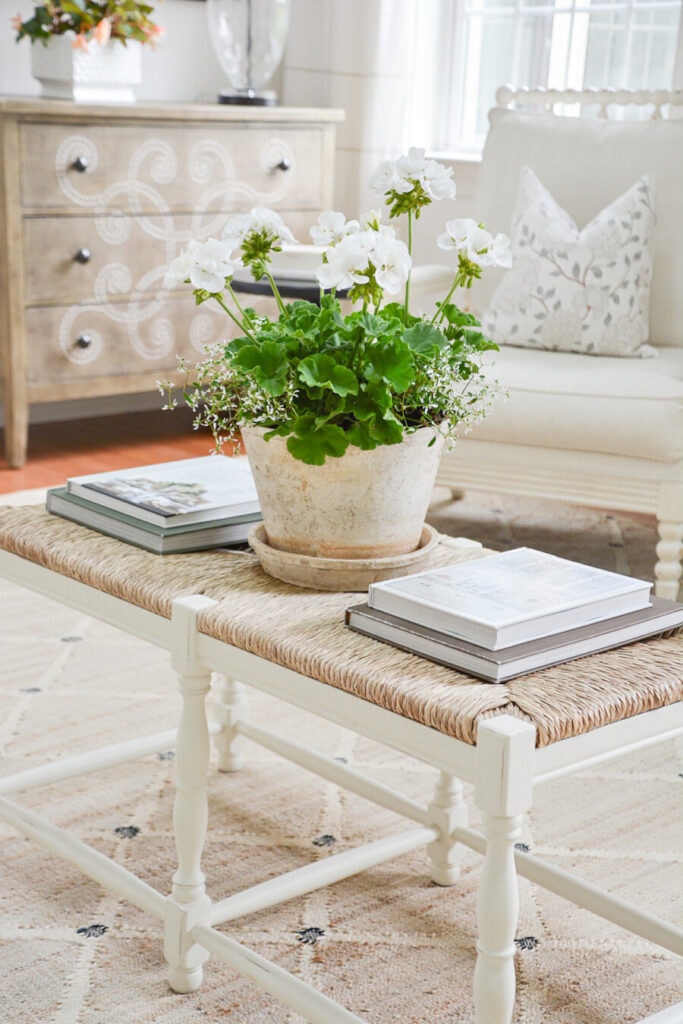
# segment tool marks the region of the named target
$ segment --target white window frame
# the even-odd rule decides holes
[[[517,86],[546,86],[552,88],[583,88],[588,28],[591,13],[629,12],[632,17],[627,32],[632,33],[636,17],[644,11],[659,9],[683,10],[683,0],[606,0],[593,7],[590,0],[514,0],[514,4],[502,2],[500,6],[484,8],[481,0],[421,0],[415,71],[415,103],[410,129],[411,138],[420,140],[429,149],[454,158],[477,159],[484,139],[476,132],[477,104],[462,102],[467,82],[478,81],[477,54],[481,54],[481,47],[470,48],[470,64],[467,57],[468,20],[471,31],[482,31],[485,13],[499,14],[503,11],[514,16],[531,15],[554,18],[553,33],[546,81],[526,81],[520,73],[518,81],[496,83]],[[683,75],[683,13],[679,23],[676,64],[673,79],[666,87],[674,87],[676,74]],[[622,87],[625,82],[590,82],[594,86]],[[517,46],[521,35],[521,21],[516,29],[513,45]],[[564,13],[562,18],[555,17],[553,11]]]

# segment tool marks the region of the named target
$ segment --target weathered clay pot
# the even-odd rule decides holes
[[[263,439],[264,429],[248,426],[241,431],[257,487],[268,544],[277,549],[315,557],[349,559],[381,558],[415,551],[419,546],[426,513],[445,439],[440,434],[430,448],[435,432],[425,427],[398,444],[381,446],[371,451],[351,448],[340,458],[328,458],[323,466],[311,466],[294,459],[289,453],[284,438]]]

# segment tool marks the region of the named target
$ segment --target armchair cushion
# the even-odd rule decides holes
[[[650,175],[654,185],[657,220],[654,232],[653,274],[650,310],[650,343],[659,346],[683,346],[683,251],[680,232],[683,216],[683,118],[642,121],[609,121],[593,118],[559,117],[549,113],[536,113],[498,108],[490,112],[491,127],[484,151],[477,189],[476,212],[490,230],[509,232],[522,166],[530,166],[572,220],[584,226],[642,175]],[[476,293],[476,309],[480,312],[488,306],[494,289],[508,271],[486,273]]]
[[[651,240],[654,218],[654,200],[651,182],[646,175],[594,217],[581,231],[528,166],[521,170],[519,190],[511,227],[512,269],[505,274],[482,317],[483,331],[497,343],[555,351],[570,351],[593,355],[628,356],[653,356],[658,350],[645,344],[649,333],[649,308],[651,275]]]
[[[496,402],[484,421],[477,424],[474,433],[477,441],[499,442],[505,452],[515,444],[631,457],[671,464],[683,461],[683,348],[660,348],[658,358],[644,361],[605,356],[600,358],[567,352],[548,353],[505,346],[496,354],[489,372],[491,377],[503,381],[508,391],[508,398]]]

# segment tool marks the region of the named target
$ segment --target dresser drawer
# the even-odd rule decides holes
[[[177,369],[177,356],[185,356],[190,364],[202,360],[207,345],[215,344],[236,333],[236,328],[221,309],[212,310],[207,303],[198,308],[190,296],[159,301],[147,299],[104,305],[48,306],[28,309],[27,325],[34,340],[28,351],[28,382],[33,385],[93,379],[103,377],[169,373]],[[265,313],[274,314],[274,299],[249,296],[248,304]]]
[[[104,218],[70,217],[27,218],[25,222],[25,266],[24,275],[26,300],[29,305],[116,301],[135,290],[141,289],[147,294],[153,294],[161,289],[167,267],[183,244],[182,237],[189,227],[189,217],[169,217],[136,218],[124,216]]]
[[[152,296],[163,290],[163,280],[172,260],[185,248],[191,238],[220,237],[229,214],[218,213],[193,216],[169,213],[165,217],[148,215],[99,217],[25,217],[24,278],[27,305],[117,301],[132,292]],[[308,231],[314,218],[301,212],[283,211],[283,219],[301,242],[310,242]],[[182,284],[177,288],[189,295],[189,286]]]
[[[254,205],[317,210],[324,206],[323,131],[315,126],[259,125],[229,125],[91,124],[84,122],[72,125],[25,123],[20,126],[20,153],[22,164],[21,202],[25,209],[85,209],[94,213],[163,213],[170,211],[244,210]]]

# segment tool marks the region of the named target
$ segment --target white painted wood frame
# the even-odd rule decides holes
[[[164,947],[172,989],[189,993],[201,984],[203,963],[211,954],[231,966],[269,994],[314,1024],[363,1024],[358,1017],[294,976],[220,932],[214,926],[314,890],[423,846],[430,855],[433,879],[440,884],[456,884],[462,845],[484,855],[478,898],[478,951],[474,980],[474,1024],[509,1024],[514,1018],[515,979],[513,942],[518,912],[518,874],[667,949],[683,955],[683,931],[514,848],[524,813],[531,807],[534,784],[683,732],[683,705],[651,711],[545,748],[534,748],[534,727],[505,714],[482,722],[475,747],[198,632],[195,617],[212,602],[203,596],[176,600],[171,621],[0,550],[1,576],[103,621],[168,651],[179,682],[182,706],[176,741],[177,787],[174,815],[178,865],[169,894],[161,894],[119,865],[36,814],[7,799],[8,794],[89,773],[169,748],[173,736],[167,732],[134,740],[21,773],[0,781],[0,817],[49,851],[70,862],[102,886],[163,921]],[[206,893],[201,862],[207,820],[206,781],[212,736],[224,771],[242,767],[246,741],[258,743],[326,779],[403,816],[412,823],[409,829],[298,869],[215,902]],[[250,686],[438,768],[440,774],[432,801],[425,807],[317,752],[248,722],[246,692]],[[467,827],[461,781],[472,782],[484,822],[481,834]],[[208,723],[204,705],[213,672],[218,674],[220,705],[217,722]],[[683,1003],[663,1010],[640,1024],[678,1024],[683,1014]]]

